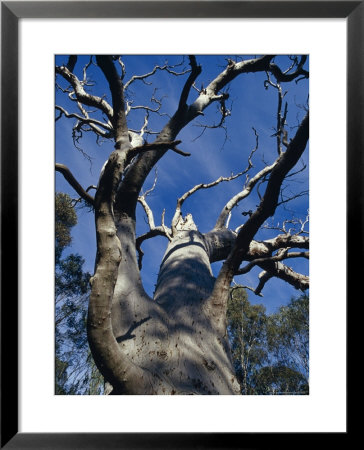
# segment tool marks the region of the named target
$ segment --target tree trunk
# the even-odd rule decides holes
[[[167,247],[160,269],[153,300],[148,298],[141,286],[138,272],[131,276],[130,267],[136,267],[136,254],[127,249],[127,235],[123,226],[123,245],[122,254],[126,255],[120,265],[114,294],[112,314],[113,330],[120,347],[122,355],[147,373],[149,385],[142,391],[137,388],[137,380],[133,381],[130,392],[125,386],[114,386],[113,393],[142,394],[240,394],[240,387],[235,376],[226,330],[222,333],[220,323],[211,313],[208,303],[215,280],[211,271],[209,256],[209,249],[202,234],[198,232],[191,218],[179,222],[178,231]],[[226,323],[225,316],[222,320]]]

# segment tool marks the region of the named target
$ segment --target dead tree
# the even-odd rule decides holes
[[[241,390],[234,373],[227,334],[226,309],[233,276],[248,273],[255,265],[262,269],[255,292],[259,294],[270,277],[279,277],[298,289],[307,290],[309,285],[308,277],[292,270],[285,262],[288,258],[308,258],[309,241],[303,220],[293,231],[287,228],[288,222],[278,227],[276,237],[263,241],[255,240],[256,234],[274,214],[278,204],[289,200],[282,198],[282,185],[300,159],[307,145],[309,134],[309,109],[294,131],[288,133],[286,125],[287,107],[284,103],[283,84],[309,77],[305,68],[306,56],[290,57],[290,66],[284,70],[276,64],[274,55],[245,59],[228,59],[225,68],[212,80],[197,88],[197,79],[204,74],[196,56],[188,56],[188,69],[167,65],[157,66],[144,75],[134,75],[126,81],[126,68],[122,56],[95,55],[83,69],[83,77],[76,77],[77,56],[71,55],[66,63],[56,67],[58,86],[72,101],[79,111],[70,113],[64,107],[56,106],[57,120],[63,117],[75,120],[74,137],[76,146],[81,133],[89,131],[95,133],[97,137],[114,140],[114,147],[101,172],[94,197],[80,185],[67,166],[57,162],[56,170],[61,172],[83,201],[90,205],[95,215],[97,250],[88,315],[88,340],[94,359],[112,394],[240,394]],[[177,158],[189,157],[178,137],[182,129],[199,117],[213,104],[219,105],[220,118],[217,124],[204,125],[211,128],[223,126],[231,112],[227,106],[229,83],[257,72],[266,73],[266,88],[277,89],[278,99],[276,130],[276,159],[253,174],[252,158],[258,147],[258,134],[255,130],[256,146],[247,158],[248,162],[244,170],[207,183],[194,186],[179,198],[171,223],[166,224],[163,213],[160,225],[156,225],[153,213],[142,190],[146,179],[161,158],[168,152],[175,152]],[[222,208],[213,228],[207,233],[200,232],[191,215],[182,215],[183,203],[196,192],[245,175],[246,179],[243,189],[235,194]],[[152,106],[136,106],[125,97],[128,90],[139,83],[149,83],[155,73],[163,71],[179,79],[185,79],[174,114],[168,117],[162,113],[162,102],[153,95]],[[161,265],[153,298],[148,295],[143,286],[140,272],[143,256],[142,243],[156,236],[164,236],[168,243]],[[234,208],[259,187],[265,186],[256,209],[243,213],[241,226],[234,230],[229,228],[229,220]],[[89,89],[88,67],[96,64],[107,81],[111,101]],[[144,234],[136,237],[136,209],[138,202],[144,208],[149,228]],[[128,114],[137,109],[143,110],[145,114],[143,126],[138,130],[129,129]],[[157,131],[148,130],[149,117],[158,113],[165,124]],[[211,262],[224,261],[216,279],[212,274]],[[154,138],[152,142],[144,142],[145,133]]]

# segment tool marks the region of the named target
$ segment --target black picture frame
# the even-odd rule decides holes
[[[18,433],[18,326],[17,322],[18,312],[18,243],[16,238],[18,231],[18,24],[20,18],[113,18],[117,17],[174,18],[330,18],[347,18],[347,61],[342,61],[339,55],[335,64],[347,64],[348,83],[347,90],[347,284],[347,300],[349,299],[363,268],[363,263],[352,263],[363,255],[363,198],[364,100],[364,1],[239,1],[197,1],[193,2],[175,1],[99,1],[89,2],[86,9],[81,1],[53,1],[1,2],[1,256],[1,448],[12,449],[150,449],[255,448],[272,448],[267,442],[278,434],[230,433],[24,433]],[[279,433],[279,445],[284,447],[289,440],[296,439],[296,435]],[[349,436],[349,420],[346,433],[337,433],[336,439]],[[311,437],[308,433],[300,436],[300,444]],[[315,442],[320,437],[316,433]]]

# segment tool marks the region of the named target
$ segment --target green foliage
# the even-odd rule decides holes
[[[285,365],[302,374],[308,381],[309,367],[309,298],[306,294],[297,299],[292,299],[290,303],[286,306],[281,307],[277,313],[270,316],[268,330],[268,342],[269,350],[274,356],[274,358],[280,361]]]
[[[70,254],[63,260],[59,259],[57,266],[56,279],[56,296],[62,295],[65,296],[72,296],[86,294],[89,289],[89,282],[90,274],[82,271],[84,260],[80,255],[74,254]]]
[[[276,364],[278,365],[274,365],[261,367],[252,377],[252,383],[254,386],[254,394],[260,395],[289,394],[308,394],[308,384],[306,379],[303,374],[300,373],[289,367]]]
[[[56,263],[58,263],[62,253],[65,248],[71,244],[71,228],[77,224],[77,216],[75,211],[72,205],[72,200],[68,194],[57,192],[55,196],[55,230],[56,252]]]
[[[67,394],[65,386],[67,381],[67,374],[66,369],[67,371],[68,363],[64,361],[63,361],[56,356],[55,361],[55,371],[56,375],[55,394],[58,395],[63,395]]]
[[[253,305],[249,302],[244,288],[237,286],[231,290],[227,313],[229,338],[236,372],[244,395],[299,394],[308,394],[309,350],[309,320],[309,301],[308,296],[304,295],[297,299],[292,299],[288,305],[282,308],[275,314],[267,315],[264,305]]]
[[[236,287],[232,289],[228,305],[227,315],[228,323],[228,331],[230,339],[235,368],[237,375],[242,387],[242,393],[246,395],[252,393],[252,384],[251,380],[256,368],[260,366],[267,361],[268,356],[266,348],[265,335],[265,329],[267,318],[265,311],[265,307],[261,305],[251,305],[247,297],[246,291],[240,287]]]
[[[71,229],[77,222],[77,216],[72,206],[70,197],[66,194],[56,192],[55,201],[55,233],[56,253],[55,294],[55,330],[56,344],[55,367],[55,394],[60,395],[99,394],[103,392],[103,380],[93,361],[88,345],[86,329],[88,298],[90,290],[89,282],[90,274],[83,271],[84,260],[79,254],[70,254],[62,259],[63,250],[71,244]]]

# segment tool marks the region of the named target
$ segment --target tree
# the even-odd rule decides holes
[[[308,237],[305,230],[307,220],[290,218],[281,225],[275,223],[275,236],[259,241],[254,238],[275,213],[277,207],[302,196],[305,192],[290,192],[289,182],[305,168],[295,168],[307,146],[309,131],[308,107],[296,111],[300,120],[289,134],[287,124],[288,106],[282,86],[287,83],[297,83],[308,78],[307,56],[275,57],[271,55],[252,58],[226,58],[223,70],[203,79],[202,57],[188,56],[188,62],[158,64],[142,74],[134,73],[128,78],[128,57],[97,55],[86,60],[72,54],[55,66],[59,91],[67,96],[68,106],[56,105],[58,124],[62,117],[75,120],[72,135],[75,146],[87,155],[79,143],[86,133],[95,133],[98,144],[102,140],[112,141],[114,145],[101,171],[98,183],[84,189],[68,167],[59,162],[55,169],[63,175],[85,203],[92,207],[95,217],[97,251],[88,312],[88,341],[96,364],[109,386],[112,394],[240,394],[240,387],[236,377],[226,330],[227,322],[226,311],[233,276],[246,274],[256,267],[263,269],[255,294],[259,295],[270,278],[277,277],[302,290],[308,289],[308,277],[285,265],[283,261],[289,258],[308,258]],[[254,153],[258,150],[259,132],[254,129],[255,147],[244,156],[248,160],[246,168],[237,173],[191,187],[178,199],[175,211],[168,225],[163,211],[160,225],[156,225],[154,215],[147,201],[156,184],[143,192],[143,187],[155,166],[172,151],[177,159],[191,154],[179,148],[182,142],[177,138],[193,122],[204,119],[205,123],[198,123],[202,130],[227,130],[226,125],[232,112],[228,91],[238,79],[263,75],[265,89],[277,93],[273,152],[268,152],[270,160],[252,175]],[[198,192],[209,189],[223,182],[231,182],[245,175],[245,184],[227,200],[210,231],[200,231],[191,214],[182,215],[186,200]],[[143,253],[141,246],[147,240],[161,235],[169,242],[160,266],[153,299],[145,291],[141,276]],[[245,222],[235,229],[228,228],[233,210],[255,192],[255,207],[242,213]],[[163,75],[162,87],[173,85],[175,90],[169,105],[164,112],[165,97],[157,97],[159,86],[150,86],[156,74]],[[144,208],[149,228],[137,236],[137,203]],[[212,275],[211,262],[224,261],[216,278]],[[138,94],[146,92],[143,87],[153,89],[140,105]],[[211,105],[216,105],[217,122],[212,120]],[[95,197],[90,194],[90,189],[95,189]],[[93,83],[89,74],[99,82]],[[235,163],[241,169],[241,160]]]
[[[286,366],[274,365],[261,367],[253,376],[252,381],[254,388],[253,393],[257,395],[282,395],[286,394],[295,395],[308,394],[308,385],[304,375]]]
[[[277,313],[270,316],[268,330],[268,344],[270,351],[274,356],[275,360],[279,361],[280,365],[284,366],[290,369],[292,373],[300,374],[301,385],[302,391],[308,391],[309,369],[309,298],[306,294],[296,299],[292,299],[287,306],[282,306]]]
[[[60,258],[63,251],[66,247],[70,245],[71,241],[71,235],[70,231],[77,223],[77,216],[74,210],[71,205],[72,200],[67,194],[61,193],[56,193],[55,198],[55,257],[56,265],[59,264]]]
[[[86,333],[87,306],[90,288],[89,283],[90,274],[83,271],[84,260],[80,255],[72,253],[62,259],[63,251],[72,243],[71,230],[77,223],[77,216],[72,204],[72,199],[66,194],[57,192],[55,196],[55,230],[56,242],[55,257],[56,261],[55,286],[55,333],[56,337],[55,374],[55,393],[59,395],[71,394],[98,393],[103,389],[100,383],[100,376],[93,362],[88,345]]]
[[[242,286],[235,286],[231,291],[227,310],[228,330],[236,373],[241,386],[243,395],[301,394],[308,394],[308,365],[309,347],[308,324],[309,303],[308,296],[304,295],[296,299],[292,299],[287,306],[280,307],[279,311],[273,314],[266,314],[266,308],[261,304],[253,305],[249,302],[246,291]]]
[[[255,384],[253,380],[256,373],[268,360],[268,352],[266,338],[266,324],[268,319],[266,315],[266,308],[262,305],[251,305],[248,299],[245,289],[238,285],[232,289],[228,303],[227,310],[228,331],[230,335],[232,354],[236,373],[244,395],[255,394]]]

